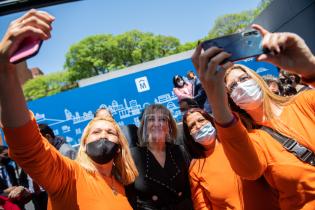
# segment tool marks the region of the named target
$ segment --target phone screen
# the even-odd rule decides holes
[[[231,57],[230,57],[226,60],[231,61],[236,61],[251,57],[254,57],[259,55],[265,53],[265,49],[262,49],[261,44],[262,38],[259,32],[255,30],[251,30],[253,31],[249,31],[230,35],[217,38],[203,42],[202,45],[203,49],[205,50],[211,47],[215,46],[221,48],[223,48],[225,52],[231,53]]]

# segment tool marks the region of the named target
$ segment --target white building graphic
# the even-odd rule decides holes
[[[86,123],[94,118],[93,110],[88,110],[83,112],[73,111],[67,108],[64,111],[65,119],[52,119],[46,118],[45,113],[36,113],[35,117],[38,123],[45,121],[50,126],[59,126],[54,128],[54,133],[57,135],[62,135],[66,134],[66,138],[67,142],[76,141],[81,137],[83,131],[83,127],[80,123]],[[116,100],[112,100],[111,104],[107,105],[103,103],[99,105],[99,108],[105,108],[111,111],[112,115],[116,120],[119,125],[126,125],[125,120],[132,117],[131,122],[137,126],[141,125],[140,124],[139,116],[144,109],[152,103],[148,102],[144,102],[141,106],[136,99],[127,100],[128,99],[124,98],[121,104]],[[181,116],[181,113],[178,106],[176,105],[177,99],[176,95],[172,92],[163,94],[158,96],[154,99],[154,103],[162,104],[168,108],[171,112],[174,118]]]
[[[123,119],[137,115],[139,115],[141,112],[141,105],[138,105],[136,100],[133,100],[129,101],[129,106],[127,103],[126,99],[124,99],[125,108],[119,111],[119,115],[120,119]]]

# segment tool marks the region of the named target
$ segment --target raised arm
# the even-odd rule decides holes
[[[269,49],[271,53],[267,54],[260,55],[257,59],[259,61],[265,61],[273,64],[283,69],[301,76],[304,82],[315,87],[315,58],[311,51],[302,38],[296,34],[287,32],[277,33],[271,33],[259,25],[254,24],[252,27],[260,32],[263,37],[262,47]]]
[[[6,140],[9,146],[9,152],[11,157],[39,184],[44,187],[49,193],[53,193],[60,189],[67,181],[71,172],[69,168],[73,166],[72,162],[61,155],[40,133],[35,118],[28,110],[24,96],[18,79],[15,65],[9,63],[9,58],[24,38],[30,36],[44,40],[50,38],[51,23],[55,19],[47,13],[34,10],[33,9],[20,18],[12,22],[0,44],[0,90],[1,120]]]
[[[230,61],[221,66],[218,64],[230,56],[230,54],[225,52],[221,49],[214,47],[210,48],[204,52],[203,52],[200,44],[196,50],[192,58],[193,63],[199,75],[200,80],[205,91],[212,109],[216,124],[218,135],[224,149],[233,169],[241,176],[250,179],[255,179],[261,176],[266,166],[266,161],[260,150],[255,147],[249,136],[247,131],[232,113],[228,103],[228,101],[224,79],[226,70],[233,65]],[[227,126],[220,126],[222,125],[229,125]]]
[[[9,62],[9,58],[18,47],[19,45],[25,38],[30,36],[44,40],[50,38],[51,24],[54,18],[47,13],[31,10],[23,16],[12,22],[9,27],[0,44],[0,93],[1,115],[1,122],[4,127],[12,127],[10,128],[18,127],[27,123],[30,119],[29,113],[27,108],[26,103],[19,80],[18,79],[16,69],[16,65],[14,65]]]

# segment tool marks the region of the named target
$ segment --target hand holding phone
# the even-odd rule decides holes
[[[246,32],[238,33],[213,39],[205,41],[202,43],[202,47],[205,51],[206,50],[211,47],[217,47],[221,48],[226,52],[230,53],[232,57],[230,57],[223,62],[224,63],[227,61],[231,61],[231,62],[257,56],[261,54],[267,53],[267,51],[262,48],[261,45],[262,37],[259,32],[255,30],[251,30]]]
[[[21,42],[18,48],[11,56],[9,60],[11,63],[16,64],[21,62],[36,55],[38,53],[43,41],[37,38],[29,37],[27,37]]]

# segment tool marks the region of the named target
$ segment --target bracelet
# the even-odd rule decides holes
[[[214,118],[214,120],[216,124],[223,128],[225,128],[229,127],[234,124],[238,121],[238,118],[235,113],[232,113],[233,118],[231,119],[232,120],[226,123],[225,123],[221,124],[223,123],[218,123]]]

